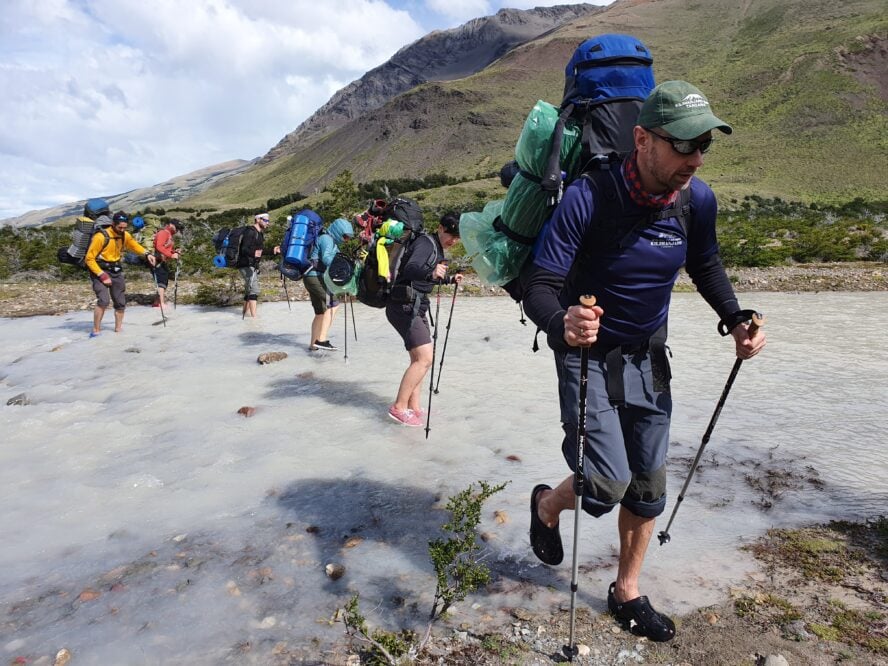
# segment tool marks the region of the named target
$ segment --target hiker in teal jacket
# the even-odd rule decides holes
[[[309,294],[315,315],[311,325],[310,351],[338,349],[327,338],[339,303],[327,289],[321,277],[338,252],[342,243],[354,235],[352,224],[343,218],[338,218],[331,223],[327,230],[319,235],[310,256],[313,266],[303,277],[303,283]]]

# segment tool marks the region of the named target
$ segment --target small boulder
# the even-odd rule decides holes
[[[248,418],[253,416],[256,411],[256,407],[247,406],[243,406],[239,408],[237,413],[242,415]]]
[[[268,364],[286,359],[288,355],[284,352],[267,352],[259,354],[257,361],[260,365]]]
[[[345,572],[345,566],[339,563],[328,563],[325,567],[325,572],[328,577],[332,580],[337,580],[343,576]]]
[[[6,404],[8,406],[16,405],[19,406],[24,406],[32,404],[26,393],[21,393],[9,399]]]

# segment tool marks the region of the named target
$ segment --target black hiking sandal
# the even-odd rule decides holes
[[[529,533],[531,545],[534,553],[542,562],[551,565],[559,565],[563,559],[563,548],[558,524],[550,529],[539,517],[537,510],[537,495],[544,490],[551,490],[550,486],[543,484],[539,484],[532,491],[530,503],[531,520]]]
[[[651,605],[646,596],[641,596],[626,602],[618,603],[614,595],[615,583],[612,583],[609,588],[607,602],[609,611],[634,635],[646,637],[655,642],[666,642],[675,637],[675,625],[669,617],[656,611]]]
[[[315,341],[314,346],[322,350],[335,351],[339,348],[335,346],[328,340],[324,341]]]

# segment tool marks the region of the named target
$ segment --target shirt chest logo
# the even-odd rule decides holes
[[[651,239],[650,243],[652,247],[675,247],[683,245],[683,239],[676,234],[660,231],[662,232],[657,232],[655,238]]]

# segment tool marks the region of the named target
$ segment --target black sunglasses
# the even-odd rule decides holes
[[[670,144],[673,149],[678,153],[685,156],[690,155],[698,150],[703,154],[709,150],[713,142],[712,138],[701,141],[689,140],[682,140],[664,136],[650,130],[646,130],[652,135]]]

